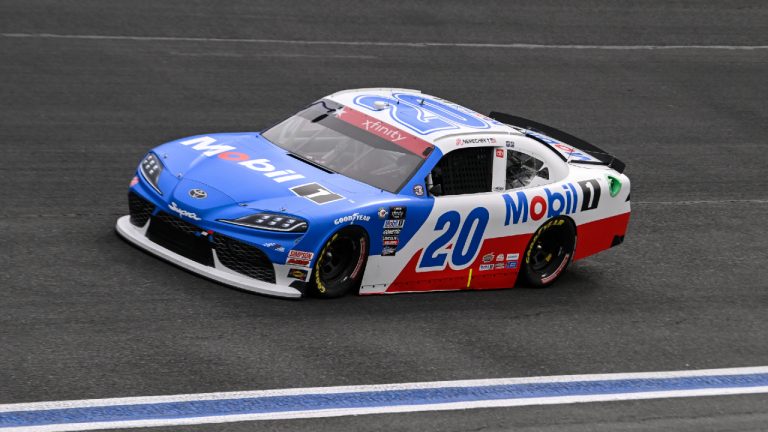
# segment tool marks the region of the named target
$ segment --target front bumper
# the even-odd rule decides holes
[[[205,265],[181,255],[152,241],[146,236],[151,220],[147,221],[142,227],[137,227],[130,222],[130,216],[126,215],[118,219],[116,226],[117,233],[131,243],[157,256],[188,270],[224,284],[245,290],[267,295],[290,298],[299,298],[303,295],[298,289],[285,285],[273,284],[245,276],[230,269],[223,265],[216,254],[216,249],[212,250],[213,261],[212,266]]]

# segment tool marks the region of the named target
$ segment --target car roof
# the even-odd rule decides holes
[[[511,127],[465,107],[438,97],[425,94],[418,90],[397,88],[363,88],[340,91],[324,98],[343,105],[348,109],[356,110],[379,121],[409,133],[437,147],[444,153],[454,149],[459,140],[468,139],[475,145],[486,145],[497,142],[503,146],[503,141],[495,140],[501,135],[507,136],[512,135],[519,136],[523,134]],[[429,117],[435,117],[434,112],[443,109],[451,110],[460,115],[467,115],[468,121],[451,121],[449,126],[434,130],[419,130],[420,126],[393,116],[394,110],[407,110],[402,112],[422,119],[425,113]],[[495,137],[494,140],[482,140],[483,137]]]

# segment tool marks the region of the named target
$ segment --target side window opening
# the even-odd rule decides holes
[[[466,194],[488,192],[492,189],[494,147],[475,147],[455,150],[445,155],[438,163],[430,174],[431,180],[429,191],[433,196]]]
[[[513,189],[528,186],[537,176],[545,180],[549,180],[549,171],[548,167],[544,166],[544,162],[534,157],[524,153],[508,149],[507,152],[506,185],[506,189]]]

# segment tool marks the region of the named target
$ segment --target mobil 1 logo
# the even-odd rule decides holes
[[[304,197],[320,205],[343,199],[344,197],[329,190],[323,186],[317,183],[306,184],[297,186],[290,188],[293,193],[299,196]]]
[[[601,192],[601,187],[597,180],[593,179],[582,181],[577,182],[582,190],[583,196],[581,211],[591,210],[596,208],[599,203]]]

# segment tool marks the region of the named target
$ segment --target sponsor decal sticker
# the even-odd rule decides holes
[[[285,250],[286,249],[282,246],[278,244],[273,242],[268,242],[270,243],[264,243],[263,246],[274,250],[278,252],[284,252]]]
[[[479,271],[483,271],[492,270],[493,268],[493,264],[481,264],[479,267]]]
[[[498,254],[496,257],[496,260],[497,262],[504,261],[505,254],[504,256],[503,252],[502,254]]]
[[[401,229],[385,229],[382,234],[386,236],[387,235],[398,235],[401,233]]]
[[[295,265],[303,267],[309,267],[310,263],[310,260],[299,259],[295,258],[289,258],[286,263],[288,265]]]
[[[379,218],[384,219],[387,215],[388,213],[386,209],[382,207],[378,209],[378,213],[377,213]]]
[[[279,170],[267,159],[253,159],[248,154],[238,151],[233,151],[238,149],[234,146],[222,144],[217,144],[217,139],[207,136],[205,136],[178,142],[182,145],[190,147],[194,150],[202,151],[204,156],[209,157],[215,156],[223,160],[232,162],[256,172],[260,172],[265,176],[278,183],[301,179],[306,177],[291,170]]]
[[[505,267],[504,263],[497,263],[494,268],[497,269],[503,269]]]
[[[391,207],[389,208],[390,218],[393,219],[404,219],[406,215],[406,213],[407,207],[401,206],[397,206],[395,207]]]
[[[396,252],[396,247],[392,246],[384,246],[381,255],[384,256],[395,256]]]
[[[505,146],[508,148],[514,148],[515,144],[514,141],[505,141]]]
[[[515,261],[519,259],[519,253],[509,253],[511,254],[506,254],[506,260],[509,261]]]
[[[511,261],[506,263],[506,268],[509,269],[513,269],[517,268],[517,261]]]
[[[502,149],[496,149],[495,153],[497,158],[504,158],[504,150]]]
[[[298,250],[291,250],[289,253],[288,257],[291,258],[295,258],[307,260],[311,260],[313,258],[314,254],[313,252],[302,251]]]
[[[397,143],[404,140],[409,137],[409,134],[404,133],[398,129],[386,123],[382,123],[378,120],[369,118],[363,120],[360,126],[366,130],[373,133],[394,143]]]
[[[491,262],[494,258],[494,253],[488,253],[482,257],[482,261],[483,263],[487,263]]]
[[[405,220],[399,219],[397,220],[385,220],[384,223],[384,227],[385,229],[392,228],[403,228],[404,226]]]
[[[580,150],[540,133],[530,130],[525,132],[551,145],[564,156],[570,160],[591,161],[597,161],[599,160]]]
[[[353,223],[356,221],[361,221],[366,222],[370,221],[370,216],[364,215],[357,213],[353,213],[353,214],[335,219],[334,222],[335,225],[348,222]]]
[[[585,211],[592,210],[598,207],[601,193],[601,187],[598,181],[593,179],[576,182],[579,189],[572,183],[563,184],[560,192],[556,188],[544,187],[544,194],[539,193],[530,197],[524,192],[508,193],[501,195],[505,202],[506,212],[504,225],[524,223],[530,220],[538,221],[546,216],[547,219],[562,215],[574,214],[578,211]]]
[[[308,275],[308,271],[304,269],[295,269],[295,268],[289,270],[287,276],[289,278],[298,279],[304,281],[305,281]]]
[[[382,243],[385,246],[397,246],[399,243],[399,239],[395,238],[396,239],[387,240],[383,240]]]
[[[418,155],[423,158],[426,158],[434,148],[432,144],[411,134],[401,129],[396,126],[367,115],[350,107],[344,107],[342,112],[337,111],[336,118],[379,137],[387,140]],[[380,111],[376,106],[365,106],[374,111]]]
[[[317,183],[309,183],[307,184],[301,185],[290,188],[291,191],[298,196],[304,197],[317,204],[325,204],[343,199],[344,197],[329,190],[323,186]]]
[[[202,219],[195,214],[197,213],[186,211],[188,210],[181,209],[175,202],[171,202],[168,207],[169,207],[169,209],[177,213],[181,216],[184,216],[197,221],[201,220]]]

